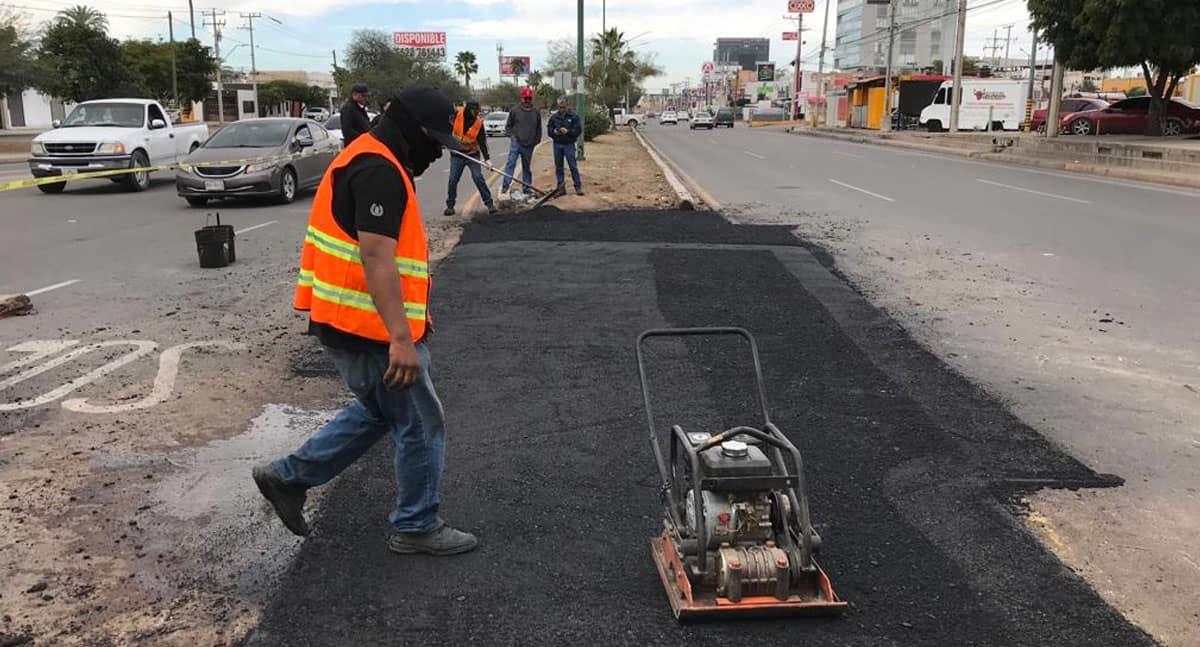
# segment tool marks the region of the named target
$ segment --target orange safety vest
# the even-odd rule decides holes
[[[472,154],[479,152],[478,136],[481,129],[483,120],[478,114],[476,120],[470,128],[464,132],[465,112],[464,108],[458,107],[453,127],[453,134],[467,150],[465,152]]]
[[[334,173],[365,153],[383,156],[400,171],[408,196],[395,251],[395,260],[412,338],[416,343],[425,336],[428,318],[428,299],[430,283],[428,268],[428,248],[419,205],[409,174],[385,145],[369,132],[357,138],[332,161],[318,187],[301,253],[299,277],[294,299],[295,309],[309,311],[312,321],[329,325],[338,330],[385,343],[390,336],[368,290],[358,242],[341,229],[334,218],[332,206]]]

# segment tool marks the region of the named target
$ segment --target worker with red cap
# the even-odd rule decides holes
[[[505,172],[509,176],[514,176],[517,160],[519,156],[522,163],[522,181],[527,185],[532,185],[532,157],[534,149],[541,139],[543,130],[540,112],[533,106],[533,92],[528,86],[520,89],[521,103],[509,112],[505,133],[511,138]],[[512,182],[511,177],[505,177],[502,184],[501,193],[508,193]]]

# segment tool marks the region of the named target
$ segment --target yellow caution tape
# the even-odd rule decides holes
[[[47,176],[39,178],[32,177],[0,183],[0,192],[77,180],[103,178],[141,172],[155,172],[179,169],[187,171],[199,167],[208,167],[232,165],[241,165],[297,159],[324,153],[324,151],[318,153],[315,149],[309,148],[297,153],[282,155],[193,163],[179,162],[172,164],[120,169],[116,169]]]

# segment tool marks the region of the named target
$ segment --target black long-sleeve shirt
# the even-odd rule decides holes
[[[341,130],[344,146],[349,146],[356,138],[371,129],[369,118],[365,109],[351,98],[343,106],[340,113]]]

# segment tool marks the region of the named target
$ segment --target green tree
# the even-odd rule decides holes
[[[502,110],[509,110],[516,106],[519,101],[519,91],[516,84],[508,82],[502,82],[492,86],[492,87],[483,93],[481,103]]]
[[[305,85],[298,82],[283,80],[273,80],[258,85],[260,109],[264,115],[275,114],[274,109],[284,103],[294,101],[309,106],[325,106],[328,101],[326,92],[318,86]]]
[[[174,43],[146,40],[127,40],[121,44],[121,63],[128,71],[131,83],[138,89],[137,95],[155,98],[164,104],[174,100],[172,82],[172,53],[174,58],[180,104],[204,99],[211,91],[211,80],[216,68],[216,60],[209,48],[202,45],[195,39]]]
[[[1140,0],[1136,2],[1114,2],[1110,0],[1027,0],[1033,23],[1055,47],[1057,59],[1073,69],[1090,69],[1135,66],[1141,66],[1151,104],[1146,135],[1162,134],[1162,112],[1164,103],[1173,96],[1180,80],[1200,62],[1200,4],[1194,0]]]
[[[18,95],[27,88],[33,86],[38,76],[33,46],[18,19],[13,14],[0,14],[0,96],[9,95]]]
[[[455,72],[460,76],[464,77],[464,84],[469,94],[470,91],[470,77],[478,72],[478,66],[475,53],[468,51],[461,51],[456,56],[454,66]]]
[[[662,70],[657,65],[652,56],[640,56],[630,48],[622,32],[614,28],[592,37],[589,42],[592,55],[592,62],[587,71],[587,85],[596,102],[608,107],[628,102],[629,106],[635,106],[642,93],[641,84],[645,79],[661,74]]]
[[[393,48],[391,34],[380,30],[356,30],[347,49],[347,71],[343,78],[349,83],[366,82],[380,106],[390,96],[407,87],[415,85],[428,85],[441,89],[453,101],[464,101],[468,94],[465,88],[446,65],[436,62],[416,59]],[[338,80],[340,88],[343,81]]]
[[[42,36],[37,55],[42,71],[35,85],[49,95],[76,102],[125,94],[136,94],[138,90],[127,69],[121,64],[122,54],[120,43],[105,34],[105,20],[83,11],[86,7],[76,6],[59,14]]]
[[[55,24],[63,24],[100,31],[106,31],[108,27],[107,16],[100,11],[85,5],[75,5],[58,12],[55,19]]]
[[[212,79],[217,66],[217,61],[210,48],[201,44],[199,40],[190,38],[185,41],[176,43],[176,63],[179,94],[179,100],[184,103],[203,100],[210,93],[212,86]]]

